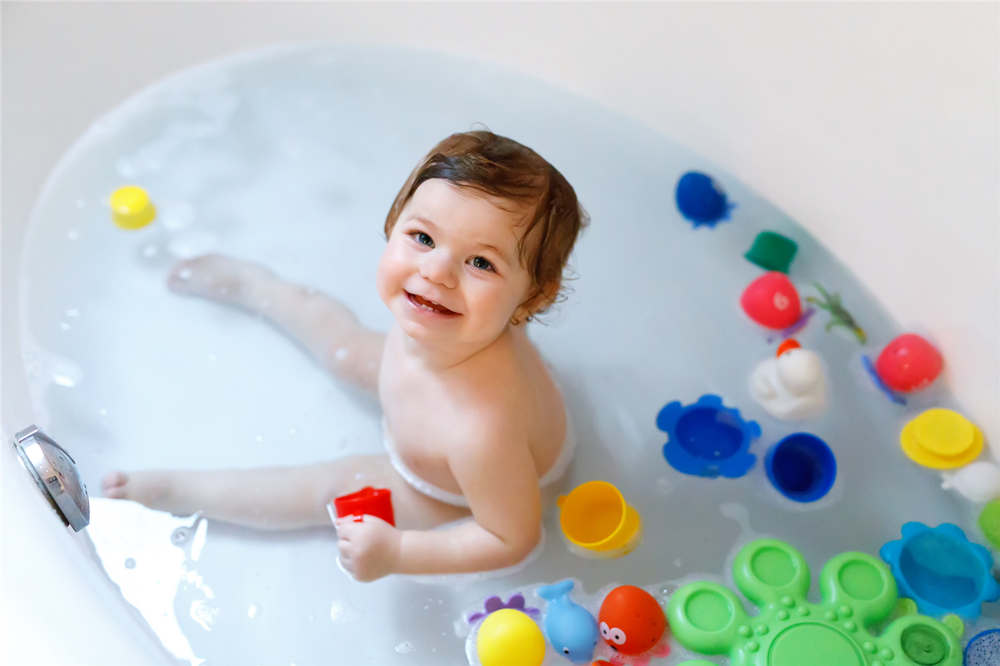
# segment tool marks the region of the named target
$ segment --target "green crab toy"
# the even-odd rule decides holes
[[[761,611],[751,619],[737,595],[715,582],[696,582],[682,587],[670,599],[667,614],[673,634],[682,645],[701,654],[727,654],[733,666],[962,666],[960,638],[964,627],[958,617],[948,616],[943,622],[906,611],[876,637],[867,628],[890,618],[897,609],[897,586],[890,570],[884,563],[866,553],[844,552],[828,561],[820,574],[821,603],[813,604],[806,599],[810,585],[810,569],[801,553],[783,541],[763,539],[749,543],[738,554],[732,567],[736,585]]]

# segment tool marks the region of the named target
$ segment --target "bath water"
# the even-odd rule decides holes
[[[483,63],[409,51],[312,46],[266,51],[194,68],[147,89],[96,123],[63,159],[35,210],[21,273],[24,356],[40,421],[75,457],[94,496],[104,475],[114,469],[243,467],[305,463],[380,449],[378,405],[345,389],[267,323],[217,304],[175,296],[165,286],[166,271],[178,259],[214,250],[263,263],[286,278],[320,289],[347,303],[368,326],[385,329],[391,321],[374,288],[385,213],[404,179],[429,146],[450,133],[485,126],[535,148],[565,174],[593,219],[572,259],[571,295],[530,332],[563,385],[580,448],[563,490],[595,478],[613,482],[643,517],[643,542],[623,560],[584,559],[571,554],[561,539],[555,506],[546,507],[547,543],[541,557],[514,577],[459,586],[391,578],[360,585],[339,571],[331,529],[268,535],[198,518],[169,516],[129,503],[94,498],[90,536],[101,570],[175,658],[190,664],[324,664],[342,654],[355,664],[457,664],[465,659],[466,614],[492,595],[531,594],[536,586],[573,576],[587,597],[620,582],[668,592],[681,579],[726,578],[725,567],[749,531],[790,541],[815,568],[844,549],[875,553],[906,521],[971,523],[965,502],[941,490],[936,476],[909,463],[898,449],[898,431],[909,414],[872,388],[859,361],[900,332],[867,289],[799,225],[721,170],[656,133],[575,96]],[[790,275],[802,291],[815,279],[841,295],[872,341],[864,349],[849,334],[825,333],[821,314],[796,336],[824,358],[830,383],[830,411],[800,426],[774,420],[751,400],[747,380],[756,363],[774,353],[767,334],[739,311],[739,294],[762,271],[741,256],[763,228],[791,237],[800,245]],[[710,479],[682,475],[666,465],[655,415],[669,401],[691,403],[711,392],[759,423],[764,434],[750,449],[758,461],[745,477]],[[823,438],[838,456],[838,481],[828,498],[814,504],[794,504],[769,487],[761,462],[769,445],[802,428]],[[676,210],[672,192],[682,173],[709,172],[736,205],[726,221],[694,229]],[[106,201],[112,190],[129,183],[146,188],[159,212],[151,227],[128,233],[111,224]],[[908,409],[952,403],[940,384],[915,398]]]

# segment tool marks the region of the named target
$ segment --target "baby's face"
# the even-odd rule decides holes
[[[380,296],[407,335],[419,341],[488,344],[500,335],[519,306],[528,297],[532,282],[530,274],[519,262],[517,244],[523,230],[524,211],[505,201],[468,188],[461,188],[443,179],[431,179],[421,184],[402,211],[392,231],[378,268],[377,285]]]

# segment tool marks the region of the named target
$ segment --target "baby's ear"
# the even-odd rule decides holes
[[[523,303],[514,316],[522,321],[548,308],[556,299],[559,293],[560,285],[559,281],[554,281],[536,291],[533,296]]]

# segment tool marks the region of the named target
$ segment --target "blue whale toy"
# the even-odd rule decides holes
[[[548,602],[544,623],[545,634],[555,650],[575,664],[584,664],[590,662],[599,637],[597,621],[592,614],[569,598],[569,594],[574,586],[574,580],[565,580],[560,582],[538,588],[537,593]]]

